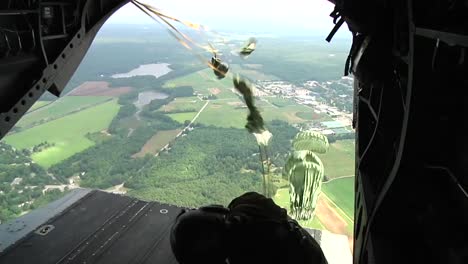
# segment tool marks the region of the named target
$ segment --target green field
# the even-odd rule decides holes
[[[208,106],[201,114],[197,122],[221,127],[231,127],[240,128],[244,127],[247,113],[243,103],[239,100],[237,95],[232,92],[232,83],[228,77],[220,81],[213,77],[211,70],[206,69],[168,81],[164,85],[165,88],[171,88],[181,86],[192,86],[196,92],[202,95],[216,94],[218,100],[212,100]],[[303,123],[310,120],[327,119],[326,115],[313,114],[313,109],[299,104],[290,99],[285,99],[277,97],[266,97],[265,100],[257,100],[256,104],[262,113],[265,121],[282,120],[292,124],[297,123]],[[190,97],[188,98],[178,98],[172,102],[165,106],[161,107],[160,111],[168,112],[194,110],[200,109],[204,103],[202,100],[197,102],[196,97]],[[169,115],[178,122],[190,115],[173,115]]]
[[[327,115],[323,114],[319,114],[315,113],[312,109],[309,109],[309,111],[302,112],[298,112],[297,111],[296,116],[302,119],[311,121],[314,120],[325,120],[329,119]]]
[[[349,218],[353,219],[354,215],[354,195],[355,197],[354,189],[354,185],[355,177],[348,177],[346,178],[336,179],[326,183],[322,184],[322,191],[336,204],[342,209]]]
[[[266,97],[266,98],[268,101],[276,106],[281,107],[294,105],[298,105],[297,104],[294,100],[290,99],[273,96],[269,97]]]
[[[335,142],[330,144],[330,148],[326,154],[321,154],[319,155],[324,165],[325,171],[325,175],[330,179],[343,176],[355,175],[355,161],[354,157],[355,153],[354,140],[349,140],[339,140]]]
[[[233,73],[237,73],[251,80],[279,80],[279,78],[273,75],[267,74],[266,74],[261,71],[262,67],[261,65],[257,65],[256,69],[251,68],[239,65],[240,64],[233,64],[231,65],[230,66],[230,72]]]
[[[321,120],[326,121],[331,119],[328,115],[315,113],[313,109],[309,107],[296,103],[294,100],[286,98],[276,97],[265,97],[266,101],[267,99],[270,104],[280,108],[272,111],[277,113],[288,112],[287,116],[286,121],[293,123],[297,123],[314,120]],[[265,112],[270,111],[270,109],[265,109]],[[261,100],[259,103],[265,104]],[[289,115],[292,113],[294,116]]]
[[[235,99],[231,100],[212,100],[200,115],[197,122],[208,125],[212,125],[222,127],[231,127],[240,128],[244,127],[248,113],[248,111],[244,104],[239,99]],[[295,114],[298,112],[311,110],[304,106],[298,105],[286,106],[281,108],[277,108],[259,100],[258,102],[259,108],[265,121],[268,122],[274,120],[282,120],[291,123],[304,123],[306,120],[300,118]]]
[[[204,69],[206,70],[201,70],[194,73],[170,80],[163,85],[163,88],[174,88],[180,86],[192,86],[195,91],[196,92],[204,96],[207,96],[211,94],[215,94],[217,98],[223,99],[224,98],[235,98],[238,96],[232,92],[230,88],[233,88],[232,80],[228,77],[221,80],[218,80],[213,73],[212,69]]]
[[[269,121],[277,119],[278,120],[282,120],[292,124],[295,123],[302,123],[306,121],[308,121],[301,118],[296,115],[298,112],[311,111],[313,111],[312,110],[302,105],[292,105],[290,106],[285,106],[281,108],[273,108],[275,107],[267,108],[260,108],[263,116],[265,120]]]
[[[199,98],[195,96],[193,97],[182,97],[176,98],[172,101],[166,105],[162,106],[159,110],[159,111],[167,113],[189,112],[198,112],[206,102],[199,99]]]
[[[111,121],[118,111],[119,106],[115,100],[87,109],[43,124],[12,135],[5,138],[5,142],[19,149],[30,148],[41,143],[46,141],[55,145],[40,152],[32,154],[32,159],[39,164],[45,167],[48,167],[61,161],[95,144],[94,142],[87,138],[86,134],[100,131],[107,128]]]
[[[111,97],[99,96],[94,97],[92,96],[68,96],[59,99],[56,101],[24,116],[17,125],[18,126],[23,128],[25,127],[29,127],[53,120],[67,115],[74,112],[79,111],[111,99]]]
[[[174,120],[182,124],[187,120],[191,120],[190,121],[194,118],[197,113],[198,112],[185,112],[187,113],[182,113],[168,114],[168,116],[172,118]]]
[[[204,110],[199,116],[196,122],[201,123],[207,125],[212,125],[220,127],[226,127],[243,128],[245,125],[248,112],[247,108],[238,108],[242,105],[237,106],[233,105],[229,105],[229,102],[234,103],[239,101],[237,100],[230,101],[224,100],[220,101],[211,101]]]
[[[27,111],[29,112],[33,111],[50,103],[52,102],[50,101],[38,101]]]
[[[336,40],[333,45],[327,45],[314,37],[309,39],[305,38],[296,39],[272,38],[264,39],[258,43],[258,46],[250,61],[253,63],[262,64],[264,72],[277,76],[281,79],[293,82],[307,80],[314,80],[323,81],[337,79],[341,77],[341,71],[340,67],[345,60],[349,52],[349,40]]]

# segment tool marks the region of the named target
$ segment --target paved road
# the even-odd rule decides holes
[[[177,138],[182,135],[182,133],[188,129],[196,120],[202,112],[207,106],[209,104],[210,100],[207,100],[205,104],[198,112],[191,121],[182,131],[177,134],[176,138]],[[156,152],[155,156],[156,156],[167,146],[164,146],[157,154]]]

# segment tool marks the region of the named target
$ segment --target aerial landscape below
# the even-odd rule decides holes
[[[235,90],[230,76],[220,80],[204,65],[163,31],[151,28],[129,27],[123,30],[107,24],[99,34],[60,98],[45,94],[28,112],[0,144],[0,223],[13,219],[59,198],[76,187],[95,188],[145,200],[190,207],[212,204],[226,204],[234,197],[248,191],[262,191],[262,164],[259,160],[259,150],[254,137],[244,129],[248,112],[241,95]],[[230,66],[230,71],[241,75],[252,83],[257,106],[262,114],[267,128],[273,135],[268,150],[271,162],[273,200],[281,206],[289,210],[289,183],[283,168],[291,150],[291,141],[299,131],[315,131],[326,136],[330,144],[327,152],[319,155],[324,168],[324,177],[313,220],[299,222],[304,226],[345,235],[352,244],[354,217],[354,132],[352,127],[353,81],[352,77],[342,77],[343,67],[349,48],[349,39],[338,39],[331,45],[327,45],[322,38],[269,36],[259,37],[256,49],[247,60],[231,54],[233,47],[241,47],[246,40],[239,34],[218,32],[223,36],[223,42],[213,41]]]

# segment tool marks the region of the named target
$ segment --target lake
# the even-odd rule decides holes
[[[169,66],[171,65],[167,63],[158,63],[156,64],[150,64],[140,65],[139,67],[132,70],[126,73],[121,73],[115,74],[110,77],[115,78],[127,78],[137,76],[144,76],[148,75],[157,77],[158,78],[172,71],[172,70]]]

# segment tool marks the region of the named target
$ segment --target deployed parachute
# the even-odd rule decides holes
[[[240,54],[244,58],[251,54],[256,48],[257,39],[253,38],[254,37],[250,38],[247,44],[241,49]]]
[[[285,165],[285,169],[289,177],[290,193],[290,214],[294,219],[301,220],[308,220],[313,217],[321,187],[324,174],[324,168],[322,163],[318,156],[311,151],[295,151],[288,159]]]
[[[309,150],[314,152],[322,154],[327,152],[329,147],[329,143],[327,137],[319,132],[313,131],[302,131],[297,134],[293,140],[293,146],[294,150],[298,151],[303,150]]]
[[[320,159],[315,153],[326,153],[328,149],[329,145],[327,137],[320,133],[315,131],[302,131],[297,134],[293,140],[292,144],[294,150],[288,159],[285,166],[285,170],[288,176],[290,187],[290,213],[293,218],[300,220],[308,220],[313,217],[317,202],[318,197],[321,191],[321,187],[324,174],[324,168]]]

